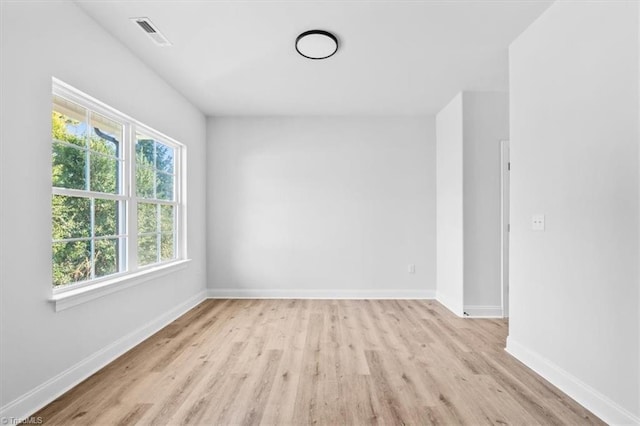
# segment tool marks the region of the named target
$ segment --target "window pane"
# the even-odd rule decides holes
[[[160,251],[162,261],[174,259],[175,257],[174,242],[173,233],[166,234],[161,234],[161,247]]]
[[[75,241],[75,242],[53,243],[53,285],[57,286],[71,283],[91,279],[90,241]]]
[[[157,187],[156,196],[157,199],[166,200],[173,200],[173,175],[165,174],[167,173],[157,172],[156,179],[156,183]]]
[[[153,169],[147,166],[143,166],[137,165],[136,172],[136,182],[137,196],[143,198],[155,198],[155,173]]]
[[[158,259],[157,244],[157,236],[156,234],[148,236],[142,236],[138,238],[138,264],[141,266],[150,264],[157,263]]]
[[[138,203],[138,233],[142,234],[152,232],[157,232],[157,210],[158,206],[156,204],[146,203]]]
[[[95,240],[94,244],[95,268],[95,276],[100,277],[113,274],[114,273],[119,272],[119,239],[116,238],[112,239]]]
[[[54,142],[52,152],[52,184],[54,187],[74,189],[86,189],[85,167],[86,165],[86,151],[74,147]]]
[[[161,205],[160,208],[161,220],[161,224],[160,231],[164,233],[170,232],[174,232],[174,206],[170,205]]]
[[[118,201],[101,199],[95,199],[94,204],[94,221],[95,231],[94,235],[97,237],[106,236],[114,236],[118,234]]]
[[[136,151],[136,161],[139,166],[145,166],[153,168],[155,164],[154,145],[154,140],[137,134]]]
[[[72,238],[91,237],[90,220],[90,199],[86,198],[67,196],[54,195],[52,199],[52,238],[56,240]]]
[[[119,165],[119,161],[113,158],[97,154],[92,153],[90,159],[90,190],[92,191],[108,193],[117,193],[119,185],[119,175],[118,171]]]
[[[87,127],[86,118],[86,109],[74,103],[54,95],[52,117],[52,137],[55,139],[84,147],[86,146]]]
[[[90,149],[94,151],[109,155],[116,157],[120,157],[120,141],[122,140],[123,130],[123,125],[94,112],[91,112],[90,119],[91,124],[90,135]]]
[[[174,169],[174,149],[166,145],[156,142],[156,166],[157,170],[171,174],[173,173]]]

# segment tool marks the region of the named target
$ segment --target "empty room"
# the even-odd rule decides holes
[[[636,0],[181,0],[0,0],[0,424],[66,425],[640,425],[640,1]]]

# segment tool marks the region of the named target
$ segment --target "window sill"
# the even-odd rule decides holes
[[[64,310],[72,307],[142,283],[186,268],[191,261],[190,259],[185,259],[130,274],[101,282],[95,284],[53,295],[49,300],[54,306],[56,312]]]

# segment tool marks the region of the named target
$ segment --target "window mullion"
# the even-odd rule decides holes
[[[85,135],[85,191],[91,191],[91,169],[90,138],[89,136],[90,132],[90,112],[88,108],[85,108],[85,120],[86,126]],[[90,233],[91,237],[90,242],[90,279],[95,279],[95,203],[95,198],[90,196]]]
[[[90,148],[89,139],[87,133],[85,133],[85,171],[84,169],[85,175],[85,191],[91,191],[90,178],[90,163],[91,159],[89,146]],[[85,122],[87,127],[86,132],[88,132],[89,128],[89,110],[85,108]]]
[[[124,238],[118,238],[117,242],[118,246],[118,266],[119,272],[129,271],[130,263],[128,259],[129,253],[129,248],[128,246],[130,238],[128,224],[130,220],[129,209],[130,202],[129,185],[129,159],[128,155],[129,131],[130,125],[125,122],[122,137],[122,144],[119,148],[118,154],[120,183],[118,190],[121,195],[124,195],[124,200],[118,203],[118,233],[128,235]]]
[[[90,248],[91,276],[90,274],[91,279],[95,279],[95,198],[91,197],[90,200],[90,229],[91,233]]]
[[[129,203],[127,203],[128,209],[127,219],[128,233],[128,253],[127,260],[129,271],[134,273],[138,268],[138,223],[137,212],[138,208],[136,172],[137,162],[136,163],[135,141],[136,129],[134,124],[130,124],[127,134],[127,139],[128,171],[128,177],[129,181],[127,187]]]
[[[176,202],[174,224],[174,238],[177,258],[186,258],[187,254],[186,235],[187,230],[186,223],[186,193],[185,189],[186,175],[182,169],[185,154],[184,150],[176,150],[176,154],[174,160],[174,172],[177,177],[180,177],[175,180],[175,190],[174,201]]]
[[[155,140],[154,139],[153,146],[153,162],[152,166],[153,170],[153,198],[156,199],[158,198],[157,189],[157,176],[158,172],[157,167],[157,144]]]
[[[160,204],[156,204],[156,249],[157,247],[156,254],[156,262],[160,262],[161,260],[161,215],[160,213],[161,209]]]

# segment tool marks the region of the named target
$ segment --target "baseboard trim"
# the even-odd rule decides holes
[[[464,311],[469,318],[503,318],[502,310],[501,306],[495,306],[473,305],[464,306]]]
[[[372,299],[435,299],[435,291],[431,290],[320,290],[286,289],[230,289],[208,288],[208,298],[219,299],[243,299],[247,298],[262,299]]]
[[[114,342],[103,348],[64,371],[0,408],[0,419],[23,419],[33,414],[90,376],[179,317],[206,299],[206,291],[202,291],[181,304]]]
[[[640,417],[636,416],[607,397],[558,366],[549,360],[509,337],[507,341],[506,351],[520,361],[593,413],[606,423],[613,425],[640,425]]]

